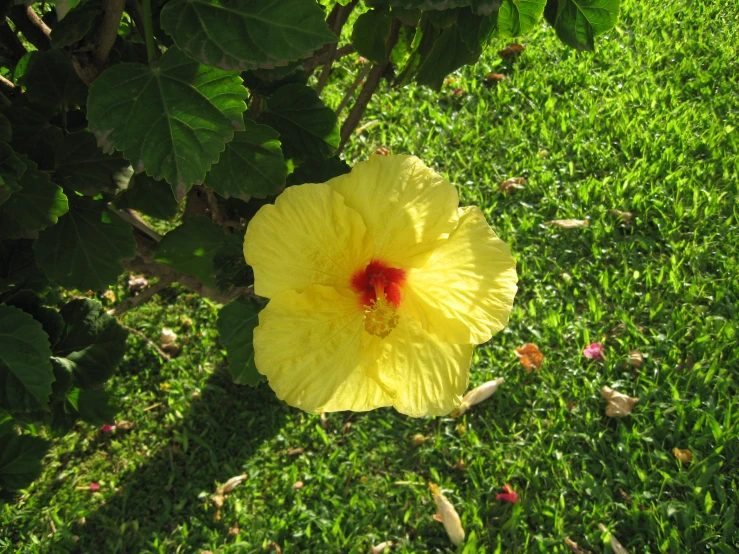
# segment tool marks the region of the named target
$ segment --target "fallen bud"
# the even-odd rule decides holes
[[[535,369],[539,369],[543,363],[544,357],[536,345],[528,342],[521,347],[514,350],[515,354],[519,358],[527,373],[529,373]]]
[[[462,527],[460,518],[452,504],[446,498],[441,492],[439,486],[433,483],[429,483],[429,488],[437,506],[437,511],[433,519],[442,523],[452,543],[459,547],[464,541],[465,537],[465,533]]]
[[[504,378],[499,378],[485,383],[472,390],[465,395],[459,408],[452,413],[452,417],[457,417],[463,414],[471,407],[489,398],[496,390],[500,384],[504,382]]]
[[[414,446],[419,447],[425,443],[426,439],[425,435],[420,434],[416,434],[411,437],[411,441]]]
[[[640,351],[636,350],[631,350],[628,356],[630,364],[637,369],[640,368],[644,361],[644,356]]]
[[[500,192],[509,194],[514,192],[515,190],[519,190],[525,188],[526,179],[523,177],[516,177],[514,178],[510,178],[506,180],[499,184],[499,188]]]
[[[374,546],[372,546],[370,553],[371,554],[381,554],[387,548],[391,548],[394,544],[390,541],[386,541]]]
[[[162,328],[160,336],[160,341],[162,345],[166,345],[173,344],[177,338],[177,334],[172,330],[168,328]]]
[[[692,452],[688,449],[673,448],[673,454],[675,458],[684,464],[688,464],[692,462],[693,456]]]
[[[639,402],[638,398],[630,397],[615,390],[605,385],[601,390],[601,394],[608,402],[605,412],[609,417],[624,417],[630,414],[634,406]]]
[[[589,220],[565,219],[559,220],[554,220],[547,222],[547,224],[559,227],[568,229],[575,228],[587,227],[589,224]]]

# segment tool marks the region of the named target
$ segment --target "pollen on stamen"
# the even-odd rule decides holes
[[[378,337],[383,338],[387,337],[393,329],[397,326],[399,319],[395,306],[386,299],[384,295],[381,297],[372,301],[371,305],[365,309],[365,316],[364,327],[367,332]]]

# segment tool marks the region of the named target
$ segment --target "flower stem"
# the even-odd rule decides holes
[[[147,52],[147,59],[150,66],[156,61],[155,45],[153,33],[151,5],[151,0],[143,0],[142,9],[141,8],[144,26],[146,48]]]

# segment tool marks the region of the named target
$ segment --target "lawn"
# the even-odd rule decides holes
[[[254,389],[231,384],[215,327],[218,305],[170,286],[150,304],[127,313],[122,322],[157,341],[162,327],[171,327],[180,337],[183,353],[167,363],[138,335],[129,336],[129,352],[111,384],[121,397],[120,419],[135,423],[133,430],[105,433],[84,424],[54,443],[42,477],[12,503],[0,507],[1,552],[212,553],[283,552],[369,552],[372,545],[393,540],[392,552],[570,552],[564,537],[595,553],[611,551],[602,524],[632,553],[738,552],[736,513],[739,482],[738,292],[739,72],[739,4],[733,0],[625,0],[618,28],[597,41],[597,53],[577,53],[560,44],[550,29],[526,37],[524,53],[514,62],[504,62],[496,53],[505,43],[493,44],[479,64],[452,77],[439,94],[414,88],[386,91],[376,97],[363,122],[377,121],[356,137],[346,152],[347,161],[362,160],[381,145],[396,153],[414,153],[459,186],[462,203],[479,205],[518,259],[519,289],[509,326],[475,352],[471,386],[502,376],[506,380],[492,398],[459,418],[410,419],[385,408],[366,414],[330,413],[325,421],[282,404],[265,384]],[[467,543],[455,551],[435,513],[427,482],[438,482],[461,516]],[[600,390],[604,384],[641,399],[630,416],[620,419],[606,417]],[[358,71],[359,61],[349,56],[323,96],[334,107],[341,101],[340,85]],[[513,352],[524,343],[536,343],[546,357],[541,369],[527,374]],[[217,511],[211,499],[218,485],[239,474],[248,475]],[[605,361],[586,359],[581,352],[591,341],[605,344]],[[502,194],[497,185],[511,177],[526,177],[525,188]],[[520,495],[515,505],[495,498],[507,482]],[[546,223],[558,219],[588,220],[586,227],[564,229]],[[673,448],[691,449],[693,462],[685,465],[673,456]],[[645,356],[640,368],[628,362],[632,349]],[[506,74],[500,83],[487,82],[488,73]],[[119,301],[128,294],[123,284],[114,289]],[[418,446],[411,439],[418,433],[427,438]]]

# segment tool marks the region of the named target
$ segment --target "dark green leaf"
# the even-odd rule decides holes
[[[119,412],[119,407],[115,402],[112,396],[102,388],[97,389],[81,390],[77,399],[77,408],[82,420],[97,426],[115,423],[115,415]]]
[[[70,196],[70,211],[58,220],[58,224],[40,233],[34,247],[36,254],[37,263],[44,271],[48,277],[65,287],[83,290],[100,290],[113,283],[123,271],[122,260],[132,258],[136,251],[136,244],[130,225],[106,208],[105,202],[84,197]]]
[[[435,41],[432,49],[421,63],[415,80],[420,84],[424,84],[436,90],[440,89],[446,76],[464,65],[476,62],[482,50],[478,49],[475,53],[470,51],[462,37],[459,27],[456,25],[443,31]]]
[[[554,26],[560,40],[569,46],[582,50],[593,50],[595,37],[609,30],[615,26],[618,19],[620,0],[558,0],[556,20]]]
[[[92,196],[102,192],[108,192],[114,194],[119,190],[126,188],[132,172],[129,162],[123,159],[121,153],[115,152],[111,155],[103,153],[97,145],[94,135],[86,131],[81,131],[67,135],[59,145],[56,152],[56,167],[57,175],[62,185],[76,191]]]
[[[8,144],[4,142],[0,142],[0,204],[2,204],[16,191],[21,190],[21,186],[18,181],[26,170],[27,166],[18,156]]]
[[[465,9],[460,11],[458,21],[460,35],[470,52],[476,52],[481,50],[486,44],[492,35],[495,29],[498,15],[497,12],[489,16],[475,15],[471,10]]]
[[[55,3],[56,11],[58,20],[63,20],[67,14],[77,6],[82,0],[56,0]]]
[[[11,142],[12,138],[12,129],[10,121],[4,115],[0,114],[0,142]]]
[[[0,237],[13,238],[35,238],[39,231],[54,225],[60,217],[68,211],[68,201],[61,188],[51,182],[47,174],[39,170],[34,162],[24,156],[20,156],[21,161],[26,165],[26,169],[18,181],[21,188],[13,193],[0,207]]]
[[[267,108],[260,115],[260,121],[269,125],[279,132],[283,153],[287,158],[330,157],[339,145],[339,133],[335,112],[323,104],[313,88],[306,86],[289,84],[282,87],[267,100]]]
[[[88,35],[97,30],[103,15],[101,2],[94,0],[88,0],[85,4],[72,11],[62,20],[58,22],[53,26],[51,34],[51,43],[53,48],[62,48],[70,46],[80,41]]]
[[[45,288],[48,282],[44,274],[36,264],[32,240],[20,240],[0,240],[0,294],[11,289],[27,289],[39,292]]]
[[[503,0],[498,13],[497,24],[500,36],[504,38],[519,36],[528,32],[536,26],[543,14],[546,4],[546,0]]]
[[[350,172],[351,168],[345,161],[337,157],[323,159],[311,158],[302,163],[287,179],[288,186],[292,186],[307,183],[323,183],[333,178]]]
[[[468,6],[472,4],[472,0],[389,0],[389,5],[393,7],[400,7],[409,9],[432,10],[447,10],[452,8]]]
[[[58,310],[51,308],[42,305],[42,299],[36,294],[29,290],[22,290],[6,300],[6,305],[12,306],[22,310],[30,315],[41,324],[44,331],[47,334],[50,345],[52,349],[59,339],[64,327],[64,322]]]
[[[246,264],[243,252],[243,233],[238,233],[230,236],[228,240],[216,251],[213,260],[214,279],[219,290],[226,294],[230,292],[234,287],[247,287],[253,285],[254,281],[254,277],[252,268]]]
[[[14,431],[0,436],[0,488],[8,490],[18,490],[26,487],[42,473],[42,461],[49,449],[50,442],[39,437],[23,434],[17,435]]]
[[[109,379],[125,353],[125,345],[128,332],[120,326],[112,316],[108,315],[99,302],[87,299],[76,299],[66,304],[60,311],[65,324],[61,339],[53,349],[55,360],[74,374],[76,384],[84,389],[97,387]]]
[[[167,265],[180,272],[196,277],[205,284],[215,288],[215,282],[213,278],[213,258],[216,252],[226,240],[223,230],[207,216],[197,216],[185,219],[182,224],[164,236],[155,254],[156,261]]]
[[[31,102],[52,108],[56,111],[64,111],[69,107],[85,104],[88,89],[77,75],[69,59],[61,50],[49,50],[43,52],[39,51],[33,52],[21,81],[26,88],[26,93]]]
[[[89,129],[93,131],[104,151],[122,150],[137,172],[145,172],[156,179],[165,179],[170,183],[177,199],[181,200],[193,184],[202,182],[210,166],[215,162],[236,130],[243,130],[246,91],[237,75],[201,65],[176,48],[169,48],[155,67],[132,63],[117,64],[104,71],[91,85],[88,106]]]
[[[7,119],[11,122],[13,133],[11,144],[16,153],[24,154],[36,162],[41,170],[52,170],[54,166],[54,153],[56,146],[63,139],[63,133],[61,129],[50,124],[43,115],[26,107],[14,107],[3,112]]]
[[[387,61],[388,54],[387,49],[387,42],[390,34],[392,19],[389,13],[375,10],[372,10],[363,14],[359,17],[354,25],[352,36],[352,44],[360,55],[376,63],[383,63]]]
[[[166,4],[161,13],[161,25],[180,48],[206,65],[213,66],[226,70],[243,70],[281,66],[309,55],[315,50],[327,43],[336,42],[336,37],[327,26],[323,10],[312,0],[174,0]]]
[[[72,387],[74,380],[74,375],[71,364],[66,363],[59,359],[52,356],[51,361],[55,380],[52,386],[52,398],[65,395]],[[64,325],[63,318],[62,320],[62,329]]]
[[[263,376],[258,372],[254,362],[253,333],[259,322],[258,317],[261,307],[254,302],[245,297],[239,297],[222,308],[219,313],[217,324],[221,342],[226,348],[229,367],[234,383],[254,386],[264,380]]]
[[[51,385],[54,378],[50,360],[51,352],[48,338],[41,325],[30,315],[18,308],[0,304],[0,384],[0,407],[12,412],[37,410],[45,408],[52,390]]]
[[[228,143],[217,164],[213,165],[203,184],[227,198],[232,196],[246,201],[251,197],[263,198],[275,194],[284,186],[287,173],[287,167],[281,151],[278,133],[268,126],[258,124],[250,120],[245,120],[246,131],[236,132],[232,141]]]
[[[115,201],[117,207],[123,209],[132,209],[153,217],[161,219],[172,219],[177,213],[178,205],[169,186],[164,182],[155,180],[145,174],[141,173],[132,177],[127,188]]]

